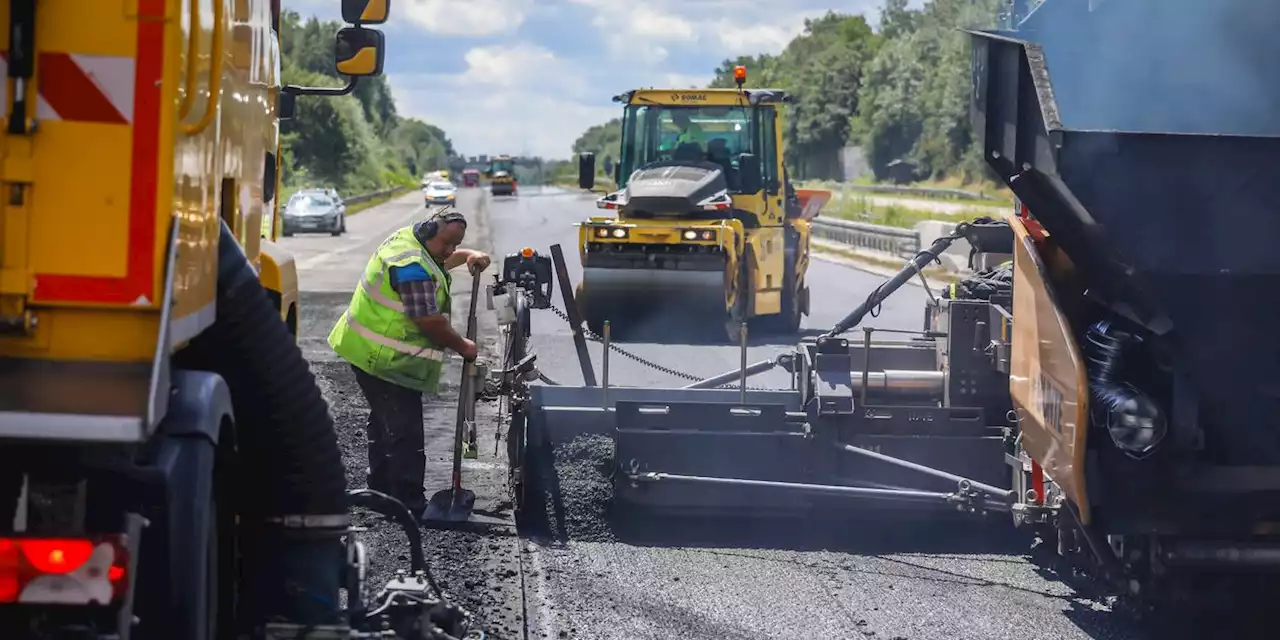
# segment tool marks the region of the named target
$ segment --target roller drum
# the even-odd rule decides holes
[[[581,294],[581,307],[588,326],[598,333],[607,319],[616,334],[620,331],[665,339],[678,339],[715,330],[720,336],[727,317],[724,264],[722,256],[695,262],[669,262],[661,267],[656,260],[647,261],[637,256],[629,261],[636,264],[609,264],[605,266],[594,266],[590,257],[583,271]],[[600,262],[618,263],[623,261],[611,257]]]

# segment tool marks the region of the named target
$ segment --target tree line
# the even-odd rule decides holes
[[[367,193],[394,185],[412,185],[426,172],[448,166],[449,158],[455,155],[453,145],[443,130],[420,120],[402,117],[397,113],[390,87],[384,77],[362,78],[350,95],[338,97],[299,97],[294,118],[282,122],[282,177],[286,190],[304,187],[333,187],[345,194]],[[343,25],[336,21],[322,21],[314,17],[304,20],[296,11],[284,11],[281,21],[283,83],[307,86],[341,86],[346,83],[334,71],[333,36]]]
[[[840,155],[845,147],[860,146],[876,179],[917,180],[955,178],[968,182],[989,176],[976,147],[969,119],[970,58],[968,37],[960,28],[995,28],[1004,0],[929,0],[920,10],[907,7],[907,0],[886,0],[878,30],[871,27],[863,16],[829,12],[821,18],[806,20],[804,30],[777,55],[763,54],[724,60],[716,69],[710,88],[733,88],[732,68],[743,64],[748,70],[746,88],[779,88],[794,96],[787,114],[785,131],[786,159],[791,176],[800,179],[840,179]],[[574,154],[589,151],[601,158],[616,158],[621,140],[620,118],[587,129],[573,144]]]

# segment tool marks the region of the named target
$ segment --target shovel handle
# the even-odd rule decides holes
[[[460,384],[455,429],[455,437],[452,472],[452,481],[455,497],[461,487],[461,466],[465,431],[464,427],[468,413],[467,402],[474,402],[472,384],[475,368],[474,361],[466,361],[463,368],[462,379]],[[479,269],[472,266],[468,269],[472,275],[472,289],[469,304],[467,339],[474,341],[477,333],[477,308],[480,286]]]

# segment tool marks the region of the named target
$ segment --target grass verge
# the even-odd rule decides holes
[[[1013,199],[1012,194],[1005,186],[987,182],[966,182],[956,179],[928,181],[901,185],[881,183],[868,179],[861,179],[848,184],[831,181],[804,181],[796,185],[801,188],[827,189],[836,190],[852,185],[863,187],[886,187],[886,192],[862,191],[868,195],[877,195],[883,197],[898,197],[936,201],[967,203],[984,206],[1012,206]],[[894,193],[893,188],[946,189],[968,191],[974,193],[976,197],[968,197],[958,194],[918,194]]]
[[[867,197],[846,197],[832,200],[822,211],[822,215],[826,217],[900,228],[913,228],[916,223],[929,220],[938,220],[950,222],[957,222],[991,215],[990,207],[959,208],[946,212],[914,207],[907,204],[875,204]]]

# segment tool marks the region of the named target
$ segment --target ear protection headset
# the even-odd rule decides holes
[[[436,236],[441,225],[458,222],[462,223],[465,227],[467,223],[465,216],[461,213],[455,210],[443,210],[433,215],[422,227],[422,235],[424,240],[428,240]]]

